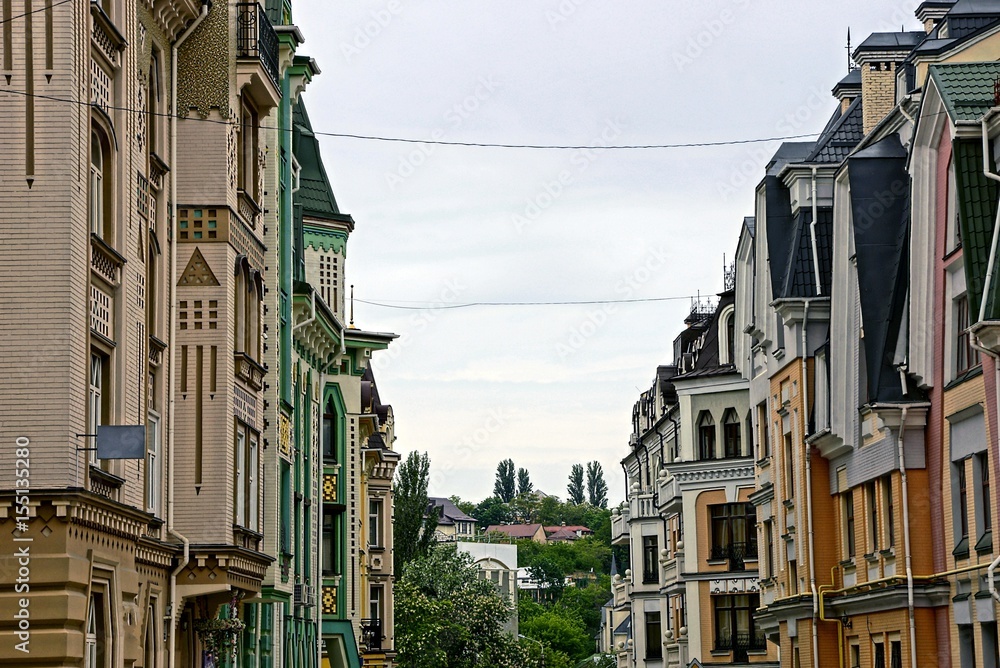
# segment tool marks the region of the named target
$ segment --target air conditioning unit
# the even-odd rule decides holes
[[[315,597],[313,587],[307,584],[303,584],[299,583],[294,585],[294,592],[293,596],[295,606],[312,607],[315,605]]]

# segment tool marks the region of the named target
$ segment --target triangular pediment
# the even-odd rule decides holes
[[[204,257],[198,248],[196,247],[182,275],[178,284],[180,286],[219,286],[220,284]]]

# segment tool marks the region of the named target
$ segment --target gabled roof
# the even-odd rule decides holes
[[[976,139],[959,139],[954,142],[954,161],[962,246],[971,321],[977,323],[984,290],[998,203],[998,188],[996,182],[986,177],[983,171],[982,142]],[[987,297],[986,319],[990,320],[998,318],[997,281],[993,279],[990,293]]]
[[[856,48],[854,55],[867,51],[902,50],[909,51],[926,38],[926,33],[922,31],[906,31],[904,32],[882,32],[872,33]]]
[[[532,538],[542,528],[542,524],[529,524],[527,525],[491,525],[487,528],[486,533],[503,533],[513,538]]]
[[[1000,76],[1000,62],[981,62],[975,63],[938,64],[930,67],[930,76],[939,91],[943,103],[952,121],[978,121],[994,104],[994,84]]]
[[[319,142],[313,131],[304,101],[300,98],[293,108],[293,153],[300,167],[299,180],[299,188],[294,195],[294,204],[301,205],[306,216],[345,222],[350,221],[350,217],[340,213],[322,158]]]
[[[864,137],[863,122],[863,104],[862,99],[859,95],[848,107],[842,115],[838,108],[824,132],[818,140],[812,153],[806,158],[805,162],[812,163],[838,164],[843,161]]]
[[[815,146],[815,142],[783,142],[766,167],[766,174],[776,176],[787,164],[801,162],[811,154]]]
[[[437,509],[439,516],[438,525],[453,525],[456,521],[471,522],[476,522],[477,520],[462,511],[448,498],[434,497],[428,497],[430,507]]]

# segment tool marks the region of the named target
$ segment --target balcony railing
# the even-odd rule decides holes
[[[724,545],[713,545],[710,554],[710,560],[728,560],[730,571],[741,571],[746,570],[745,561],[749,559],[757,559],[758,553],[757,542],[737,542]]]
[[[734,651],[740,653],[744,653],[750,651],[760,651],[766,649],[766,639],[762,633],[741,632],[727,636],[716,636],[714,649],[720,651]]]
[[[632,517],[636,519],[643,519],[658,518],[659,516],[655,505],[653,493],[642,493],[634,495],[630,504],[630,512]]]
[[[257,2],[242,2],[236,4],[237,14],[237,56],[243,58],[258,58],[274,87],[279,89],[278,42],[277,35],[263,7]]]
[[[612,516],[612,543],[626,542],[629,535],[629,525],[630,513],[627,507],[622,509],[621,513]]]
[[[383,638],[382,629],[382,619],[374,618],[361,619],[362,642],[368,652],[381,651]]]

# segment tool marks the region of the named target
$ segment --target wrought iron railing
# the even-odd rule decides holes
[[[716,636],[714,649],[720,651],[737,651],[741,652],[766,650],[766,637],[761,633],[740,632],[726,636]]]
[[[257,2],[242,2],[236,4],[237,12],[237,57],[259,59],[264,69],[275,87],[279,89],[278,42],[277,35],[263,7]]]
[[[728,560],[730,569],[734,571],[741,571],[745,570],[745,561],[748,559],[756,559],[758,556],[758,547],[756,542],[736,542],[723,545],[713,545],[711,549],[710,556],[710,560]]]
[[[382,632],[382,623],[381,619],[375,618],[366,618],[361,620],[362,642],[369,652],[381,650],[383,637]]]

